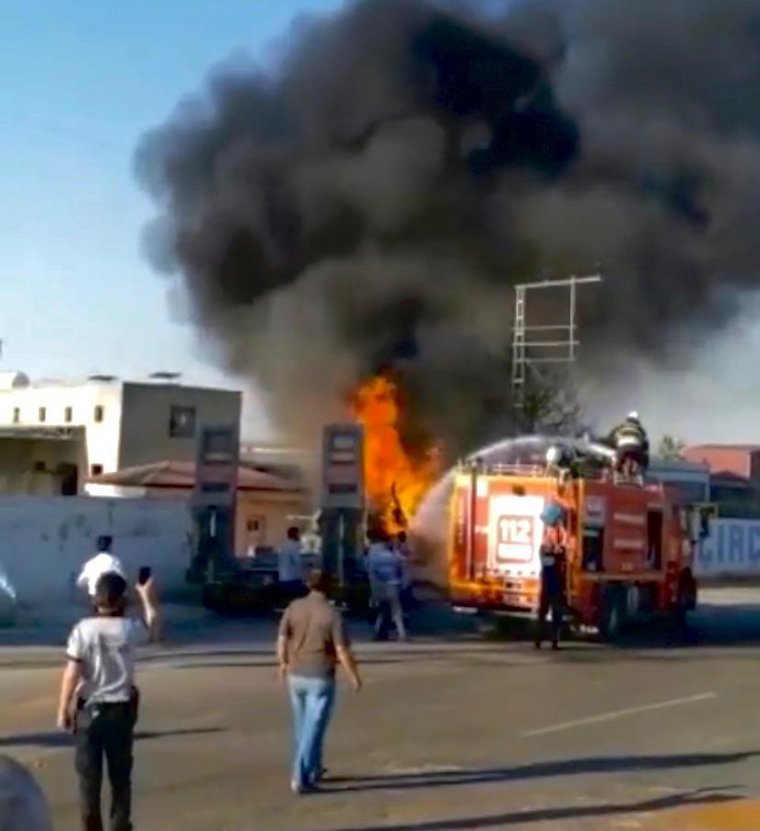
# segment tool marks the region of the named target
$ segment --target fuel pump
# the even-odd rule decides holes
[[[363,459],[364,433],[361,425],[353,423],[326,425],[323,435],[322,483],[320,525],[322,567],[333,575],[336,584],[338,599],[350,607],[361,605],[369,598],[368,580],[364,566],[363,547],[365,514],[364,471]]]
[[[216,582],[236,569],[235,546],[235,527],[237,484],[239,461],[239,432],[237,426],[226,426],[202,427],[198,444],[195,484],[192,500],[193,534],[193,558],[188,577],[189,582],[208,584]]]

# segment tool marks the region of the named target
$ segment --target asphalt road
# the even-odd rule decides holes
[[[425,638],[408,645],[358,645],[367,685],[359,696],[343,689],[329,744],[330,777],[323,794],[298,799],[288,792],[289,721],[284,693],[276,679],[270,649],[271,625],[245,623],[223,626],[170,648],[147,653],[140,670],[144,705],[137,747],[135,777],[136,831],[328,831],[516,829],[718,831],[760,829],[760,592],[715,595],[699,622],[700,637],[693,646],[642,645],[639,640],[622,649],[574,643],[559,653],[535,652],[529,645],[462,638]],[[13,663],[7,653],[0,677],[0,749],[32,765],[53,806],[58,831],[76,830],[76,786],[67,739],[49,731],[54,710],[58,671],[45,663]]]

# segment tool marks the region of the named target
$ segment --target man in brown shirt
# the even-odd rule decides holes
[[[361,687],[361,681],[340,612],[329,602],[330,576],[325,572],[315,569],[307,578],[309,596],[293,601],[286,610],[280,625],[277,649],[281,676],[287,679],[294,718],[294,753],[291,786],[294,793],[305,793],[315,788],[324,772],[322,758],[324,739],[334,704],[336,666],[341,664],[350,677],[354,690],[358,692]]]

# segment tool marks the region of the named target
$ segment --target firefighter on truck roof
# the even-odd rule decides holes
[[[639,414],[633,410],[623,422],[613,429],[608,439],[609,444],[614,447],[618,454],[617,467],[619,472],[637,473],[644,475],[649,465],[649,442],[647,434],[641,423]]]

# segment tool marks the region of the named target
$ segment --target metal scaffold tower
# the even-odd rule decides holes
[[[580,343],[576,319],[577,287],[601,282],[603,278],[599,274],[519,284],[515,286],[515,301],[512,346],[512,384],[513,400],[518,408],[524,408],[529,371],[540,377],[539,365],[575,364]],[[567,290],[567,323],[527,325],[527,302],[529,292]]]

